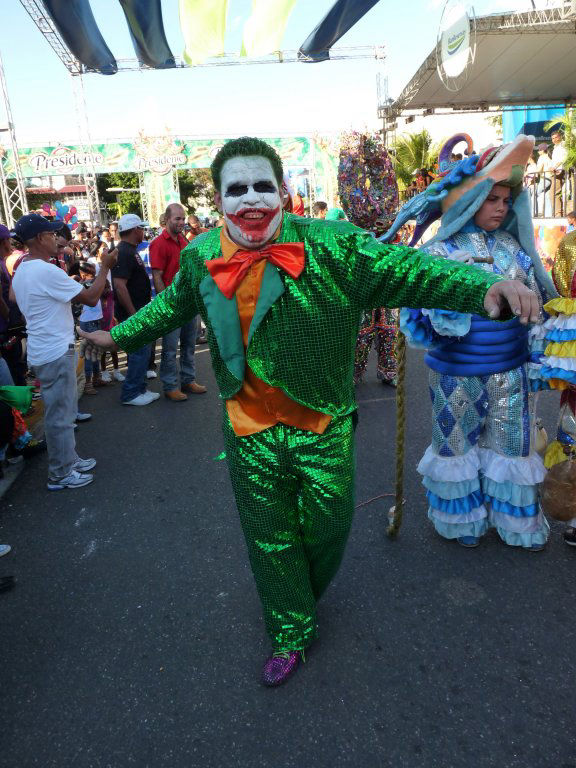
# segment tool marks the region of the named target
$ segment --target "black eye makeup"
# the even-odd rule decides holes
[[[274,185],[270,182],[266,181],[262,181],[254,183],[254,190],[259,193],[275,193],[276,189]]]
[[[248,190],[248,185],[233,184],[226,189],[225,196],[228,197],[239,197],[247,194]]]
[[[225,193],[225,197],[239,197],[247,194],[249,188],[248,185],[232,184],[227,189]],[[268,181],[258,181],[253,186],[254,191],[261,194],[264,193],[276,193],[277,190],[273,183]]]

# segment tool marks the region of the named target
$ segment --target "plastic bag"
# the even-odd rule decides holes
[[[574,456],[570,459],[554,465],[548,472],[543,482],[541,492],[541,504],[544,513],[554,519],[566,522],[576,517],[576,461]]]

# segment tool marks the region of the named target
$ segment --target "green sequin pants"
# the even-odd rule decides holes
[[[236,437],[225,414],[224,432],[231,479],[252,568],[263,609],[266,628],[275,651],[305,649],[316,637],[316,603],[338,570],[348,537],[354,510],[354,442],[351,416],[334,418],[322,435],[280,424],[248,437]]]

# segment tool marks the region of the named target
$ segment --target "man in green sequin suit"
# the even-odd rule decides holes
[[[181,254],[180,270],[171,285],[146,307],[110,331],[93,334],[90,338],[101,346],[117,345],[129,353],[177,328],[199,313],[205,323],[214,371],[225,407],[240,396],[251,380],[307,414],[315,414],[324,425],[315,431],[288,424],[281,419],[262,430],[239,437],[230,420],[230,409],[224,408],[224,432],[231,477],[240,517],[273,651],[265,666],[263,680],[268,686],[283,683],[296,668],[304,650],[316,637],[316,602],[339,567],[353,516],[354,458],[352,416],[355,406],[353,381],[354,350],[362,311],[378,307],[420,306],[497,315],[509,307],[525,321],[538,312],[535,297],[523,286],[447,260],[433,258],[408,247],[383,245],[369,234],[346,222],[328,222],[281,213],[280,192],[282,165],[274,150],[262,140],[244,138],[227,142],[214,160],[211,170],[226,223],[227,238],[240,249],[232,259],[250,266],[243,280],[266,258],[248,333],[243,336],[242,314],[237,295],[216,278],[215,263],[224,263],[221,229],[212,230],[194,239]],[[302,249],[302,271],[291,274],[283,268],[274,253],[297,248]]]

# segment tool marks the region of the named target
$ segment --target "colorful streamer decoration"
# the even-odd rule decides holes
[[[181,30],[185,41],[184,60],[191,66],[202,64],[206,59],[224,54],[224,45],[226,25],[228,0],[179,0],[179,10]]]
[[[353,132],[342,134],[338,172],[338,188],[342,206],[349,220],[358,226],[368,230],[374,230],[377,221],[381,220],[380,228],[387,228],[395,217],[398,205],[398,187],[391,159],[379,134]]]
[[[281,50],[282,42],[290,15],[296,3],[296,0],[253,0],[251,17],[245,22],[241,55],[251,57],[261,56]]]

